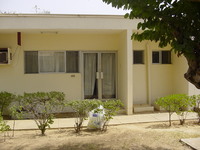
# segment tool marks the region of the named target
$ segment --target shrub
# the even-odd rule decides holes
[[[5,140],[5,136],[6,138],[5,133],[6,132],[10,130],[10,126],[5,123],[7,122],[4,121],[2,116],[0,112],[0,131],[4,133],[4,142]]]
[[[20,104],[18,108],[17,107],[18,111],[15,111],[15,113],[18,112],[20,113],[32,115],[34,120],[37,125],[39,130],[41,131],[41,135],[45,135],[46,128],[49,127],[50,129],[50,125],[53,124],[53,113],[57,107],[62,107],[65,95],[63,94],[65,93],[57,92],[38,92],[36,93],[24,93],[24,95],[23,96],[19,96],[19,102]]]
[[[102,103],[102,104],[105,110],[104,109],[105,113],[104,118],[104,123],[102,129],[102,131],[106,131],[107,129],[108,124],[111,119],[113,119],[113,116],[116,115],[117,111],[121,110],[120,109],[123,105],[123,103],[119,100],[108,100]]]
[[[0,92],[0,112],[3,116],[4,112],[4,110],[10,105],[15,98],[15,95],[11,93],[7,92],[3,91],[5,92]]]
[[[78,133],[80,132],[83,125],[84,119],[85,121],[88,117],[88,115],[89,111],[90,111],[98,107],[101,103],[101,101],[97,100],[75,100],[68,102],[66,105],[71,107],[75,112],[76,114],[76,118],[74,128],[75,128],[75,132]]]
[[[196,112],[198,117],[198,123],[200,123],[200,95],[193,95],[192,97],[196,100],[196,104],[194,108],[194,112]]]
[[[175,95],[170,95],[157,99],[155,103],[161,107],[168,111],[169,115],[169,124],[171,127],[171,117],[174,112],[176,112],[179,117],[180,123],[182,126],[185,122],[185,121],[189,107],[190,107],[194,106],[195,102],[195,100],[191,97],[188,96],[184,94],[173,94]]]
[[[98,100],[74,100],[76,101],[71,101],[66,104],[71,107],[75,112],[76,113],[75,128],[75,132],[78,133],[80,132],[83,125],[84,120],[86,120],[90,111],[95,110],[94,114],[95,113],[101,113],[103,110],[98,108],[101,104],[104,108],[104,114],[105,113],[103,117],[103,124],[102,131],[106,131],[107,129],[108,124],[111,118],[112,120],[113,118],[113,117],[120,108],[121,107],[123,106],[122,102],[119,100],[109,100],[102,102],[104,101]]]

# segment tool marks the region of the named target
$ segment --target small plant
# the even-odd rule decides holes
[[[7,92],[3,91],[5,92],[0,92],[0,112],[3,116],[4,112],[4,110],[10,105],[15,98],[15,95],[11,93]]]
[[[171,117],[174,112],[175,112],[180,116],[179,121],[180,119],[180,123],[182,126],[185,122],[185,121],[187,114],[188,110],[189,112],[188,108],[193,106],[195,104],[195,100],[192,98],[184,94],[175,94],[173,95],[168,95],[168,96],[157,99],[155,103],[161,107],[168,111],[169,115],[169,124],[171,127]]]
[[[193,95],[192,97],[196,100],[196,104],[194,108],[194,112],[196,112],[198,117],[198,122],[200,125],[200,95]]]
[[[0,112],[0,131],[4,133],[4,140],[5,142],[6,134],[10,129],[10,126],[5,123],[7,122],[4,121],[2,116]]]
[[[23,112],[22,114],[23,107],[18,104],[20,103],[16,103],[19,101],[16,101],[14,106],[13,104],[11,108],[10,106],[11,115],[13,119],[13,124],[12,133],[12,137],[14,137],[15,125],[16,118],[17,119],[23,119]]]
[[[46,128],[49,127],[50,129],[50,125],[53,124],[53,110],[54,112],[56,108],[64,106],[63,105],[64,97],[65,97],[64,93],[58,92],[39,92],[35,93],[24,93],[24,95],[23,96],[19,96],[20,101],[19,102],[20,104],[18,108],[17,107],[17,112],[21,113],[26,114],[32,115],[34,120],[37,125],[39,130],[41,131],[41,135],[45,135]],[[17,114],[15,110],[14,113],[16,113]]]
[[[88,115],[89,111],[90,111],[98,107],[101,103],[101,101],[97,100],[75,100],[68,102],[66,105],[71,107],[75,112],[76,114],[76,118],[74,128],[75,128],[75,132],[78,133],[80,132],[83,125],[84,119],[85,121],[88,117]]]
[[[179,115],[180,126],[181,125],[185,124],[185,122],[188,112],[192,111],[191,108],[194,107],[196,102],[194,98],[190,96],[185,95],[183,95],[181,96],[179,97],[181,98],[177,98],[176,101],[175,106],[176,104],[177,108],[175,111],[177,115]]]
[[[117,110],[118,112],[123,105],[123,103],[119,100],[108,100],[102,103],[102,104],[104,108],[105,113],[104,116],[104,123],[102,129],[102,131],[106,131],[108,126],[109,121],[114,118],[113,117],[115,114],[116,116]]]

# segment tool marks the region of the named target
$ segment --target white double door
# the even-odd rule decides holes
[[[107,99],[116,98],[116,55],[115,53],[97,52],[93,52],[89,53],[85,52],[87,53],[83,53],[83,61],[84,87],[84,98],[87,99]]]

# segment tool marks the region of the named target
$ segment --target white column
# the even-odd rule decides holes
[[[126,78],[127,94],[126,92],[127,96],[127,106],[126,110],[128,115],[133,114],[133,58],[132,41],[131,39],[132,31],[130,28],[128,31],[127,29],[126,40],[126,44],[127,46],[126,50],[125,54],[126,53],[125,57],[126,57]]]

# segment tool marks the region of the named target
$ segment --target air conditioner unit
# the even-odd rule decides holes
[[[3,65],[10,64],[11,60],[11,56],[10,49],[8,48],[0,48],[0,65]]]

